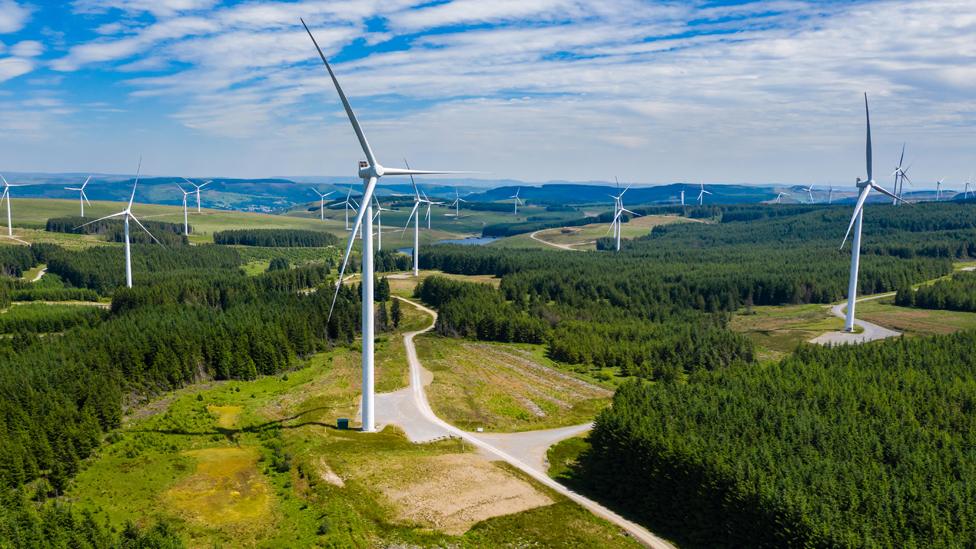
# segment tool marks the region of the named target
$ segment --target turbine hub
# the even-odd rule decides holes
[[[858,177],[856,184],[857,188],[862,189],[869,186],[874,182],[870,180],[863,180],[859,178]]]
[[[360,178],[365,179],[372,177],[380,178],[384,174],[384,170],[383,166],[377,163],[375,166],[371,166],[367,163],[361,160],[358,172]]]

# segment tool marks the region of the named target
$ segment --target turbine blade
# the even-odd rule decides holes
[[[903,147],[901,153],[900,159],[898,164],[899,168],[900,169],[903,163],[906,144],[907,143],[903,143]]]
[[[162,245],[162,243],[150,232],[142,224],[135,216],[130,213],[128,215],[132,220],[136,222],[136,224],[152,238],[157,244]]]
[[[403,230],[402,233],[405,233],[406,230],[409,226],[411,220],[419,207],[420,203],[419,201],[415,202],[414,206],[411,211],[410,215],[409,215]]]
[[[873,181],[873,172],[872,149],[870,118],[867,93],[864,92],[866,120],[866,161],[867,177],[868,181]]]
[[[350,104],[339,83],[336,76],[318,44],[304,20],[300,19],[303,25],[313,43],[331,78],[353,128],[356,134],[365,155],[370,166],[374,166],[378,165],[377,161],[362,130]]]
[[[84,192],[85,191],[81,191],[81,196],[88,205],[90,206],[91,204],[87,196]]]
[[[893,193],[876,184],[871,184],[870,187],[885,195],[898,201],[905,202],[904,200]]]
[[[128,203],[128,209],[131,209],[133,203],[136,190],[139,178],[141,171],[141,164],[142,158],[140,155],[139,163],[137,168],[137,172],[129,202]]]
[[[841,246],[841,250],[846,244],[846,242],[855,223],[858,215],[863,207],[872,187],[870,186],[865,186],[861,193],[857,202],[848,228]]]
[[[102,221],[108,219],[120,216],[125,215],[125,211],[119,212],[85,223],[73,228],[76,229],[81,228],[94,223]]]
[[[433,175],[456,174],[477,174],[483,172],[463,171],[426,170],[419,170],[396,168],[391,168],[383,166],[383,176],[422,175]]]
[[[86,180],[83,184],[81,188],[81,190],[85,190],[84,189],[90,181],[92,177],[93,176],[88,176]]]

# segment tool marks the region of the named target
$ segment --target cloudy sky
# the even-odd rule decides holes
[[[407,156],[415,167],[491,171],[490,177],[530,180],[621,180],[654,183],[678,181],[820,183],[849,183],[864,172],[863,91],[870,93],[875,140],[876,173],[890,173],[905,140],[914,178],[920,185],[943,177],[956,188],[976,169],[976,2],[968,0],[800,2],[589,0],[309,0],[273,1],[191,0],[0,0],[0,170],[132,172],[140,154],[149,173],[196,176],[352,175],[361,154],[325,72],[298,20],[304,16],[333,64],[382,163],[396,166]]]

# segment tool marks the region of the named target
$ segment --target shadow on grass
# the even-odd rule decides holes
[[[131,429],[130,432],[151,433],[170,435],[201,436],[220,435],[235,443],[238,435],[244,433],[259,433],[263,431],[278,429],[295,429],[307,426],[317,426],[336,431],[341,430],[334,424],[317,421],[304,421],[292,424],[285,423],[296,420],[308,414],[324,410],[330,410],[330,407],[320,407],[302,411],[292,416],[258,424],[235,428],[216,427],[207,430],[175,429]],[[360,429],[348,429],[344,431],[360,431]]]

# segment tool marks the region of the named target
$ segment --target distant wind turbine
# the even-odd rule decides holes
[[[354,212],[358,209],[360,205],[351,197],[353,189],[350,187],[347,192],[346,198],[343,204],[345,212],[345,230],[348,231],[350,230],[349,223],[349,212],[351,208]]]
[[[808,194],[809,203],[811,204],[815,203],[814,197],[813,195],[814,185],[810,185],[806,190]]]
[[[894,194],[900,197],[903,195],[903,191],[904,181],[907,177],[907,169],[902,168],[904,159],[906,144],[903,142],[900,158],[898,163],[891,175],[894,176]],[[898,201],[893,199],[893,205],[897,205]]]
[[[188,214],[188,197],[195,191],[188,191],[178,184],[175,184],[183,194],[183,201],[184,223],[184,234],[188,236],[189,235]]]
[[[128,205],[120,212],[103,217],[84,224],[75,228],[79,228],[108,219],[122,216],[124,225],[126,287],[132,288],[132,273],[131,260],[130,237],[130,220],[134,221],[145,232],[157,243],[161,245],[161,242],[153,236],[131,212],[141,169],[141,158],[140,160]]]
[[[383,207],[374,194],[374,203],[376,207],[376,212],[375,216],[377,223],[377,251],[382,251],[382,212],[387,211],[393,211]]]
[[[876,184],[873,178],[872,147],[869,108],[867,94],[864,94],[866,119],[866,161],[867,179],[862,181],[858,176],[856,185],[860,189],[858,199],[846,234],[841,247],[842,250],[853,228],[852,255],[848,295],[848,303],[845,324],[845,331],[850,332],[854,331],[855,308],[857,288],[861,237],[865,203],[872,189],[892,198],[901,201],[899,197]]]
[[[779,192],[774,202],[776,204],[780,204],[782,200],[783,196],[785,196],[785,193],[781,192]]]
[[[459,193],[457,188],[455,188],[455,192],[456,196],[455,201],[449,205],[455,207],[456,211],[455,218],[459,220],[460,216],[459,211],[460,203],[464,202],[466,203],[467,201],[460,197]]]
[[[829,188],[828,193],[828,205],[832,204],[832,197],[834,190],[832,184]]]
[[[968,199],[970,195],[970,191],[971,183],[967,181],[965,184],[964,199]]]
[[[425,217],[427,225],[427,229],[430,230],[431,228],[431,214],[432,206],[437,205],[444,205],[444,202],[435,202],[430,200],[428,196],[424,192],[424,197],[427,207]]]
[[[620,194],[613,197],[615,200],[615,214],[611,226],[615,233],[615,250],[619,253],[621,246],[621,235],[622,231],[621,222],[621,217],[625,212],[638,217],[639,215],[625,208],[622,201],[623,196],[630,187],[629,184]]]
[[[186,182],[196,188],[195,193],[196,194],[197,212],[201,214],[201,194],[200,192],[203,187],[213,182],[210,180],[203,182],[205,183],[199,184],[195,183],[187,178],[183,178]]]
[[[419,242],[420,220],[420,208],[422,204],[429,202],[425,194],[423,196],[412,175],[410,175],[411,183],[414,190],[414,204],[403,230],[404,233],[408,227],[412,218],[414,221],[414,242],[412,250],[413,270],[414,277],[419,277]],[[409,163],[404,159],[405,164],[409,170]]]
[[[85,216],[84,210],[86,201],[90,204],[85,193],[85,189],[87,185],[90,181],[92,176],[88,176],[85,182],[80,187],[76,188],[69,187],[65,187],[65,190],[76,191],[80,193],[79,199],[80,201],[80,217],[84,218]]]
[[[680,202],[682,206],[685,206],[685,191],[683,188],[680,192]]]
[[[705,194],[711,195],[712,193],[706,190],[705,189],[703,182],[700,182],[700,192],[697,199],[700,207],[701,206],[703,205],[703,199]]]
[[[325,198],[334,194],[334,190],[326,193],[322,193],[318,190],[314,188],[310,189],[317,194],[320,198],[320,220],[324,221]]]
[[[3,190],[0,194],[0,204],[6,199],[7,213],[7,221],[8,237],[13,238],[12,225],[11,200],[10,188],[28,186],[25,184],[11,184],[0,174],[0,179],[2,179],[3,186]]]
[[[944,179],[940,179],[937,183],[937,189],[936,200],[937,202],[941,201],[942,195],[942,185],[944,181]]]
[[[518,186],[516,193],[508,199],[514,199],[514,215],[517,216],[518,208],[519,205],[525,203],[519,198],[520,188]]]
[[[307,25],[301,20],[331,78],[365,156],[366,160],[360,162],[358,176],[364,180],[364,190],[361,207],[357,211],[352,234],[348,241],[338,277],[336,290],[329,314],[330,321],[341,286],[346,268],[355,240],[356,233],[362,228],[363,235],[361,281],[362,300],[362,346],[363,392],[361,409],[362,431],[375,432],[374,377],[374,311],[373,280],[374,274],[372,236],[372,199],[378,180],[385,175],[421,175],[453,172],[425,171],[406,169],[388,168],[381,165],[369,145],[365,135],[331,67]]]

